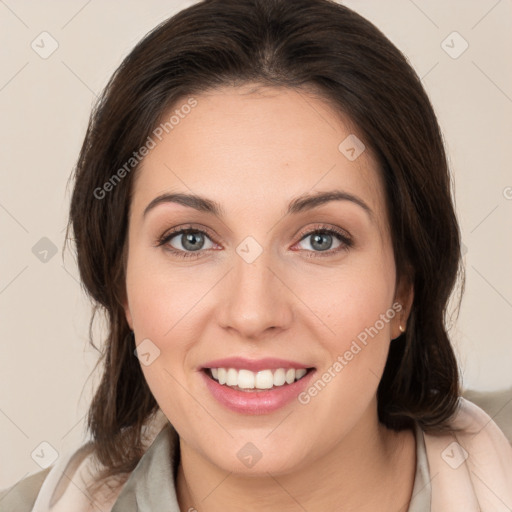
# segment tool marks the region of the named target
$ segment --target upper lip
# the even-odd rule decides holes
[[[296,361],[275,358],[249,359],[241,357],[230,357],[228,358],[218,359],[210,361],[202,365],[200,369],[211,368],[233,368],[238,370],[245,369],[256,372],[268,369],[277,369],[281,368],[288,369],[292,368],[297,369],[307,369],[313,367]]]

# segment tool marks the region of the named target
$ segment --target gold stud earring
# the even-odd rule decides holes
[[[405,328],[400,324],[399,326],[399,330],[403,333],[405,332]]]

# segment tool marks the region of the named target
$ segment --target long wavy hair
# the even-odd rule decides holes
[[[403,430],[418,422],[425,432],[443,432],[456,411],[460,388],[459,368],[446,329],[447,304],[458,277],[462,279],[461,299],[464,287],[464,271],[461,263],[460,233],[452,201],[450,176],[440,128],[424,87],[405,57],[374,25],[350,9],[330,0],[205,0],[175,14],[146,35],[128,55],[110,79],[93,110],[76,166],[66,240],[72,228],[81,280],[94,305],[90,334],[93,347],[92,324],[98,309],[105,313],[109,329],[100,347],[102,376],[88,413],[87,425],[98,461],[105,467],[101,477],[130,474],[144,452],[142,430],[160,409],[144,379],[124,310],[127,231],[133,180],[139,165],[125,173],[109,194],[98,193],[143,145],[162,118],[180,99],[225,85],[254,84],[314,91],[354,124],[376,157],[383,177],[398,279],[410,279],[415,292],[406,332],[392,343],[377,395],[379,420],[390,429]]]

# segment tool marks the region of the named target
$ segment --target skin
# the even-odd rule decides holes
[[[411,497],[416,463],[413,431],[393,432],[378,422],[376,395],[391,341],[400,335],[399,322],[405,327],[413,298],[412,287],[403,283],[395,288],[396,272],[382,178],[368,148],[353,162],[337,149],[342,140],[358,132],[323,100],[302,90],[245,87],[225,87],[194,96],[199,104],[149,152],[136,176],[130,211],[126,276],[126,317],[138,344],[148,337],[161,354],[142,371],[160,407],[180,435],[181,460],[176,485],[181,511],[194,507],[201,512],[247,510],[406,511]],[[273,357],[296,360],[315,367],[320,376],[347,350],[359,333],[371,326],[397,301],[405,307],[306,406],[294,401],[276,412],[254,416],[229,411],[209,394],[198,368],[209,360],[236,355],[254,359]],[[373,218],[352,201],[333,201],[299,214],[285,215],[288,203],[296,196],[341,189],[361,198],[372,210]],[[142,217],[147,204],[164,192],[194,193],[219,202],[226,214],[222,219],[177,203],[162,203]],[[198,258],[181,259],[168,251],[169,246],[186,251],[186,237],[177,235],[163,247],[155,244],[171,228],[191,225],[208,231]],[[326,256],[306,233],[320,226],[344,229],[353,238],[353,247]],[[235,250],[248,235],[256,239],[263,251],[253,263],[247,263]],[[236,452],[249,441],[261,451],[263,457],[250,469],[240,462]],[[333,236],[331,251],[344,244]]]

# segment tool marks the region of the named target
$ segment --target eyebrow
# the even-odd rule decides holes
[[[361,207],[368,215],[373,222],[375,220],[374,213],[366,203],[360,198],[350,193],[338,190],[326,192],[322,192],[311,195],[307,194],[294,198],[289,204],[286,215],[299,213],[315,208],[332,201],[349,201]],[[148,204],[143,213],[144,218],[150,210],[163,203],[176,203],[185,206],[223,218],[225,214],[221,205],[217,202],[213,200],[193,194],[175,193],[165,193],[156,197]]]

